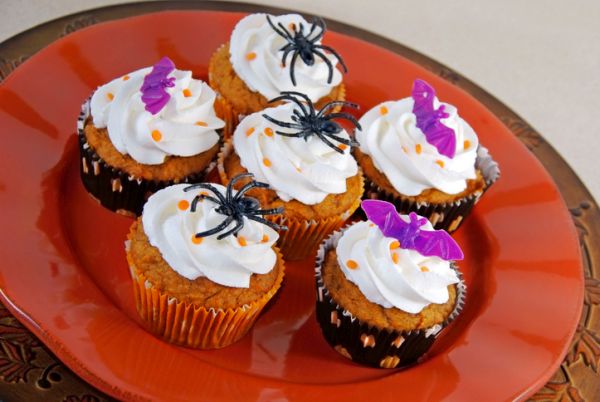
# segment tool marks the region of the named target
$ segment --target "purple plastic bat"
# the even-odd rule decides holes
[[[427,222],[427,218],[420,218],[415,212],[409,213],[410,223],[405,222],[398,214],[393,204],[379,200],[363,200],[361,206],[370,221],[377,225],[385,236],[394,238],[398,240],[401,248],[415,250],[425,256],[437,256],[447,261],[452,260],[462,260],[464,256],[463,252],[451,236],[445,230],[437,230],[429,231],[419,229]]]
[[[444,110],[446,106],[442,105],[437,109],[434,108],[434,100],[436,93],[433,87],[422,80],[418,79],[414,81],[411,95],[414,101],[413,112],[417,118],[417,126],[424,133],[428,143],[436,147],[439,153],[450,158],[454,157],[456,150],[456,139],[454,130],[444,125],[440,120],[449,116]]]
[[[168,78],[168,76],[175,68],[174,64],[168,57],[164,57],[154,65],[150,73],[145,76],[141,89],[142,95],[142,100],[145,105],[145,110],[155,115],[166,105],[170,98],[170,96],[164,88],[175,86],[175,78],[173,77]]]

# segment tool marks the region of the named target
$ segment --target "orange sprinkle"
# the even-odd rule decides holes
[[[358,268],[358,263],[355,261],[351,259],[347,260],[346,264],[349,269],[353,269],[353,270]]]
[[[402,149],[404,153],[408,153],[408,149],[404,146],[402,146]]]
[[[267,158],[263,158],[263,163],[266,167],[270,167],[272,165],[271,161]]]
[[[158,130],[153,130],[151,134],[153,140],[157,142],[161,141],[162,137],[162,133]]]
[[[180,200],[178,203],[178,208],[181,210],[186,210],[188,209],[190,204],[189,203],[187,200]]]
[[[444,168],[444,162],[441,160],[436,160],[435,163],[439,165],[442,168]]]
[[[294,24],[293,22],[288,25],[288,26],[290,30],[294,31],[296,28],[295,22]]]
[[[396,240],[391,243],[390,244],[390,250],[392,250],[396,249],[400,247],[400,242]]]
[[[201,202],[205,200],[204,199],[202,196],[206,196],[210,194],[209,193],[205,191],[203,191],[198,194],[198,195],[202,197],[199,198],[200,203]]]
[[[248,61],[251,61],[255,59],[256,57],[256,53],[254,52],[249,52],[251,53],[247,53],[246,56],[245,56]]]
[[[398,264],[399,259],[399,255],[397,253],[393,253],[392,255],[392,259],[394,263],[394,264]]]
[[[382,115],[386,115],[388,112],[389,111],[387,107],[385,106],[381,106],[379,110],[380,114]]]
[[[182,91],[183,92],[183,96],[186,97],[191,97],[192,95],[192,93],[190,89],[187,88]]]
[[[463,147],[465,150],[469,148],[470,148],[471,144],[472,143],[468,140],[465,140],[463,146]]]
[[[198,121],[194,124],[198,126],[206,127],[209,125],[206,122],[202,121]]]
[[[285,64],[284,63],[280,63],[280,67],[283,68],[285,68]]]
[[[421,154],[422,150],[422,148],[421,144],[416,144],[415,148],[415,152],[418,154]]]
[[[273,135],[273,131],[270,127],[266,127],[264,130],[265,135],[269,136],[270,137],[274,136]]]
[[[126,75],[122,77],[122,80],[125,81],[129,80],[131,78],[127,75]]]
[[[256,130],[254,129],[256,128],[253,127],[249,128],[246,132],[246,136],[248,137]]]
[[[347,145],[345,144],[340,144],[339,147],[342,151],[343,150],[347,149]]]
[[[423,266],[419,268],[421,269],[420,270],[423,272],[429,272],[429,268],[425,266]]]
[[[113,94],[109,92],[108,94],[107,92],[107,97],[109,101],[112,101],[114,99],[114,95]]]
[[[269,240],[269,239],[268,235],[264,234],[266,235],[263,235],[261,242],[264,243],[268,242]]]
[[[198,245],[202,243],[203,239],[202,237],[197,237],[194,235],[192,235],[192,239],[191,239],[194,244]]]
[[[248,244],[247,243],[246,239],[242,236],[238,236],[237,240],[240,245],[240,246],[244,247]]]

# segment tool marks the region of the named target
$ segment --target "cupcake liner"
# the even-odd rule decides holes
[[[382,329],[363,322],[334,301],[324,283],[321,270],[327,251],[335,247],[343,232],[341,230],[334,233],[322,243],[317,253],[316,264],[316,288],[317,292],[316,317],[326,341],[339,353],[355,362],[373,367],[384,368],[397,368],[406,367],[422,360],[427,352],[435,341],[447,326],[451,322],[458,316],[463,309],[466,295],[466,287],[462,276],[453,263],[452,268],[456,270],[460,281],[457,285],[456,306],[445,321],[426,329],[420,329],[408,331],[398,331],[391,329]]]
[[[459,228],[462,223],[482,196],[499,177],[500,173],[499,166],[491,157],[487,149],[480,145],[477,151],[476,168],[480,170],[483,176],[485,183],[484,189],[452,202],[435,204],[426,202],[416,202],[389,192],[376,184],[367,177],[365,177],[366,187],[364,198],[385,200],[394,204],[400,213],[407,214],[410,212],[414,212],[429,219],[435,229],[441,229],[452,232]]]
[[[219,93],[215,99],[214,107],[216,115],[221,119],[225,121],[225,126],[223,129],[223,139],[227,140],[232,137],[233,133],[239,122],[243,116],[236,113],[233,109],[232,105],[224,98],[220,94]]]
[[[146,327],[149,331],[171,343],[191,348],[204,349],[215,349],[225,347],[239,340],[251,329],[264,307],[280,288],[284,275],[284,269],[283,265],[273,287],[260,298],[251,303],[235,308],[220,309],[208,308],[185,302],[181,302],[153,287],[149,280],[135,267],[129,253],[129,240],[126,244],[127,257],[133,282],[133,289],[136,308]],[[283,259],[278,249],[274,248],[277,255],[277,263],[283,264]]]
[[[81,159],[80,168],[80,175],[85,188],[100,204],[109,209],[118,213],[129,216],[139,216],[142,212],[144,203],[151,194],[165,187],[178,183],[194,183],[201,182],[216,167],[216,161],[211,162],[204,171],[192,174],[177,180],[162,181],[139,178],[133,176],[124,171],[109,165],[93,150],[87,141],[84,132],[85,123],[90,115],[90,98],[88,98],[82,106],[77,123],[78,139]]]
[[[318,246],[328,234],[340,228],[353,213],[357,210],[360,205],[361,199],[358,197],[349,209],[338,215],[322,219],[301,220],[288,217],[284,213],[280,215],[267,216],[266,218],[273,222],[287,227],[287,230],[280,231],[277,245],[280,249],[286,260],[292,261],[305,259],[314,253]],[[227,176],[225,171],[224,164],[225,159],[230,155],[233,150],[232,141],[227,141],[218,154],[218,162],[217,166],[220,177],[223,184],[227,184],[230,180]],[[364,189],[364,177],[360,168],[358,174],[361,180],[361,188]]]

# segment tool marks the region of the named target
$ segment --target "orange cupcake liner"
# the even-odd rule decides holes
[[[208,308],[185,302],[181,302],[158,289],[154,288],[145,275],[137,269],[127,249],[127,257],[133,282],[133,289],[136,308],[147,329],[154,334],[171,343],[191,348],[204,349],[216,349],[225,347],[239,340],[251,329],[265,306],[276,293],[281,286],[285,270],[282,256],[278,249],[274,248],[277,255],[277,263],[282,265],[280,272],[272,288],[259,299],[251,303],[235,308],[220,309]]]
[[[360,205],[361,199],[357,198],[350,208],[338,215],[322,219],[315,219],[307,220],[290,218],[285,215],[285,210],[282,215],[268,216],[266,218],[280,225],[286,226],[287,230],[279,232],[279,239],[277,244],[286,260],[302,260],[314,253],[319,245],[328,234],[340,228],[357,209]],[[225,186],[229,181],[224,166],[225,159],[229,156],[233,149],[232,142],[227,141],[218,153],[217,162],[217,167],[221,181]],[[365,182],[362,172],[359,167],[358,174],[361,181],[361,193],[364,192]]]

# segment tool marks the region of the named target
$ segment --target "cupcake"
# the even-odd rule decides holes
[[[451,232],[457,229],[481,196],[499,177],[498,164],[491,159],[486,148],[479,144],[478,137],[470,125],[459,116],[456,107],[437,101],[434,88],[422,80],[416,80],[413,85],[412,96],[398,101],[388,101],[378,105],[369,111],[359,120],[362,128],[356,130],[356,137],[361,146],[355,150],[356,158],[365,175],[366,181],[365,198],[384,199],[393,202],[402,213],[414,212],[428,218],[437,229],[444,229]]]
[[[214,110],[215,92],[204,82],[193,78],[190,71],[177,70],[171,60],[165,57],[152,67],[141,69],[118,78],[98,88],[83,106],[78,122],[78,133],[81,155],[81,177],[86,190],[104,206],[111,210],[128,215],[139,215],[148,196],[158,190],[174,183],[202,181],[207,171],[213,167],[220,145],[220,131],[225,123],[217,117]]]
[[[217,91],[228,106],[226,118],[232,122],[231,127],[239,122],[239,117],[260,111],[267,107],[269,101],[285,91],[297,91],[306,94],[314,104],[320,107],[332,100],[345,100],[345,89],[338,63],[344,71],[348,71],[340,55],[332,48],[321,43],[326,28],[322,18],[315,18],[312,24],[297,14],[274,16],[260,13],[249,15],[240,20],[233,30],[230,41],[219,48],[213,55],[209,64],[209,83]]]
[[[146,327],[152,332],[170,342],[187,347],[204,349],[224,347],[242,338],[252,326],[263,308],[279,289],[284,275],[284,261],[274,245],[278,238],[278,226],[264,219],[263,215],[281,213],[280,209],[263,210],[256,199],[245,196],[245,192],[256,186],[266,186],[253,181],[238,192],[231,187],[241,176],[237,176],[227,188],[217,184],[178,184],[159,190],[148,199],[141,216],[132,224],[126,245],[127,257],[133,281],[134,293],[137,309]]]
[[[271,219],[287,226],[288,230],[280,235],[279,246],[286,259],[296,260],[305,258],[312,254],[326,235],[342,226],[345,220],[358,208],[363,191],[363,177],[350,151],[356,143],[335,119],[342,117],[356,123],[353,117],[345,113],[326,114],[333,104],[328,104],[318,112],[307,96],[297,93],[285,93],[276,100],[283,99],[289,102],[245,117],[236,128],[232,140],[227,142],[219,156],[218,167],[222,182],[227,183],[240,172],[251,172],[257,179],[269,183],[270,189],[255,188],[251,193],[266,208],[284,207],[284,213]]]
[[[434,342],[451,321],[457,317],[463,307],[466,289],[454,261],[463,259],[463,253],[447,232],[433,229],[431,223],[415,214],[399,215],[392,203],[376,200],[366,200],[361,204],[369,220],[357,222],[331,235],[321,246],[317,255],[316,270],[317,296],[316,316],[326,340],[336,351],[355,362],[374,367],[389,368],[405,367],[421,360]]]

